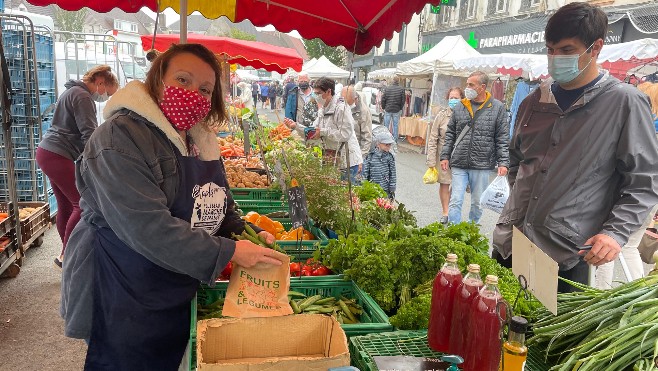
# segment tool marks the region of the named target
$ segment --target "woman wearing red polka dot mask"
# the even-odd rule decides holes
[[[230,260],[247,268],[259,263],[279,265],[285,256],[247,241],[233,241],[230,236],[245,231],[245,223],[236,212],[213,129],[226,120],[219,66],[213,53],[199,44],[174,45],[154,60],[145,82],[132,81],[112,96],[104,111],[105,121],[90,138],[78,164],[78,186],[81,192],[82,219],[74,231],[65,252],[62,280],[62,308],[66,336],[87,340],[89,346],[84,369],[177,369],[189,338],[189,308],[200,282],[212,284]],[[255,227],[256,232],[269,242],[275,241],[272,235]]]

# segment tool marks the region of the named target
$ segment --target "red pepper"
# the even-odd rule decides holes
[[[232,272],[233,266],[231,261],[229,261],[229,262],[220,274],[219,280],[229,280]]]

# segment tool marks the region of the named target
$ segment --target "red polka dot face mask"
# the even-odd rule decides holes
[[[165,86],[162,99],[159,103],[159,107],[165,116],[174,127],[179,130],[188,130],[194,126],[207,116],[211,107],[211,102],[206,98],[197,92],[174,86]]]

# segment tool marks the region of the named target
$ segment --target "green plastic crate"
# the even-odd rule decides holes
[[[242,210],[243,214],[254,211],[260,214],[266,214],[283,211],[287,213],[289,209],[287,201],[257,200],[235,200],[238,209]]]
[[[349,298],[355,298],[362,307],[364,312],[360,317],[361,323],[357,324],[346,324],[340,325],[348,337],[374,333],[390,331],[394,329],[385,313],[369,295],[362,290],[352,281],[345,280],[340,276],[326,276],[324,277],[305,277],[301,279],[295,277],[291,278],[291,290],[301,292],[309,296],[319,294],[325,296],[339,297],[343,295]],[[196,340],[196,329],[197,303],[209,304],[220,298],[225,297],[227,288],[229,282],[220,282],[213,288],[201,286],[192,302],[190,330],[190,343]],[[190,359],[196,359],[196,350],[193,346]],[[195,368],[197,363],[191,363],[191,369]]]
[[[230,190],[234,200],[240,201],[243,200],[248,200],[263,201],[267,200],[272,201],[281,201],[283,198],[283,194],[281,190],[276,189],[264,188],[231,188]]]
[[[317,238],[314,240],[292,241],[287,241],[277,240],[277,244],[283,248],[287,252],[296,252],[302,250],[310,250],[311,256],[317,248],[317,245],[324,246],[328,244],[328,238],[322,230],[314,225],[311,219],[309,231]],[[273,221],[279,221],[288,232],[292,227],[292,222],[289,218],[283,219],[274,218]]]
[[[349,347],[352,365],[358,368],[362,371],[379,371],[372,357],[377,356],[392,356],[403,355],[421,357],[440,358],[443,354],[435,351],[430,348],[427,341],[427,330],[418,330],[416,331],[398,331],[394,332],[373,334],[364,336],[357,336],[349,338]],[[528,357],[525,370],[530,371],[547,371],[550,367],[543,363],[543,359],[540,354],[531,348]]]

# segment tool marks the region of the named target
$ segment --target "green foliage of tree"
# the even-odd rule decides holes
[[[237,28],[231,27],[229,37],[236,39],[243,40],[252,41],[256,41],[256,36],[251,34],[247,32],[245,32]]]
[[[328,59],[334,64],[338,66],[344,66],[345,62],[345,51],[335,47],[328,46],[321,39],[317,38],[310,40],[304,39],[304,43],[308,54],[310,58],[319,58],[324,55]]]
[[[87,14],[87,9],[83,8],[77,11],[68,11],[58,8],[55,11],[55,17],[54,22],[57,29],[62,31],[77,32],[84,32],[84,27]]]

